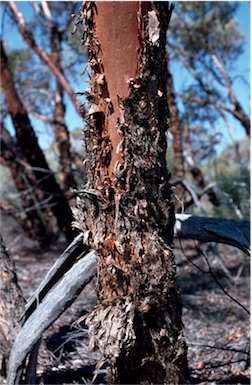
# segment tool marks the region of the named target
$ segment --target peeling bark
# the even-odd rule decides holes
[[[90,87],[90,108],[84,132],[87,151],[87,187],[83,189],[77,204],[76,224],[84,233],[84,242],[96,251],[98,256],[98,304],[88,319],[91,346],[99,348],[103,355],[102,363],[107,361],[111,364],[113,383],[186,383],[188,376],[186,349],[182,328],[180,299],[176,286],[176,269],[172,252],[173,228],[175,219],[168,173],[166,167],[166,135],[169,115],[166,96],[167,64],[165,47],[167,27],[171,13],[167,3],[139,2],[84,2],[82,11],[85,16],[85,38],[89,53],[89,62],[92,69],[92,77]],[[128,21],[122,22],[121,16]]]

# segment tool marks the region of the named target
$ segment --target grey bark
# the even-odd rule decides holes
[[[17,337],[11,352],[8,371],[7,381],[8,385],[19,384],[20,373],[24,367],[26,358],[30,352],[33,358],[33,349],[38,349],[37,344],[42,334],[76,298],[84,287],[91,281],[95,273],[96,259],[94,251],[90,251],[85,257],[80,259],[76,263],[51,290],[40,304],[39,301],[36,309],[25,322]],[[35,370],[34,363],[32,368],[29,368],[32,374]]]

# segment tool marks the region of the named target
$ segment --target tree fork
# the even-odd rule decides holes
[[[87,173],[88,183],[78,201],[75,215],[76,225],[83,231],[85,244],[96,250],[98,257],[98,305],[88,318],[91,347],[98,347],[103,355],[100,365],[106,361],[110,362],[113,383],[159,383],[168,384],[187,383],[188,373],[185,343],[182,328],[180,299],[176,286],[176,268],[172,251],[174,216],[174,209],[165,156],[166,152],[166,131],[168,127],[169,114],[166,95],[167,69],[166,47],[166,32],[172,9],[164,2],[84,2],[82,10],[85,20],[85,40],[88,48],[92,77],[90,87],[90,108],[84,131],[87,151]]]

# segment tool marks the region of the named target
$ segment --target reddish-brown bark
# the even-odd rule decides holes
[[[120,112],[118,108],[118,95],[123,99],[129,96],[130,87],[129,83],[130,79],[135,80],[137,68],[137,55],[139,47],[139,42],[138,35],[135,33],[138,27],[137,22],[137,14],[139,6],[138,2],[123,1],[118,3],[114,1],[110,2],[102,2],[98,3],[99,15],[95,20],[96,36],[101,48],[101,55],[107,87],[104,90],[104,94],[100,97],[109,97],[113,112],[109,114],[109,103],[104,113],[108,115],[107,120],[107,129],[109,138],[113,149],[115,150],[121,140],[121,136],[117,131],[117,122],[120,117]],[[117,161],[123,163],[120,152],[112,151],[112,156],[109,168],[109,176],[111,177]]]

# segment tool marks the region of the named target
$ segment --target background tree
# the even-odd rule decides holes
[[[57,143],[59,148],[59,156],[61,168],[61,179],[65,193],[68,193],[70,188],[76,188],[77,184],[72,169],[72,165],[73,159],[70,147],[69,132],[65,122],[65,106],[63,98],[64,96],[62,85],[56,79],[56,86],[54,106],[53,117],[53,126]],[[59,27],[56,17],[53,17],[50,6],[47,2],[42,2],[43,12],[48,23],[50,32],[50,36],[51,58],[55,66],[64,74],[63,67],[61,61],[61,57],[63,34],[66,32],[68,25],[66,25],[65,29]]]
[[[72,218],[72,214],[66,199],[49,168],[49,167],[42,151],[38,143],[37,138],[32,127],[26,110],[16,91],[11,72],[8,65],[8,61],[2,42],[1,43],[1,84],[4,91],[8,106],[8,110],[11,116],[13,124],[15,128],[17,146],[19,147],[32,168],[37,182],[39,183],[41,188],[44,192],[45,196],[50,197],[52,205],[51,208],[57,220],[59,228],[64,232],[68,240],[71,240],[74,234],[71,226]]]
[[[173,182],[175,185],[175,203],[176,211],[180,212],[185,210],[193,204],[195,203],[195,199],[192,195],[192,189],[188,189],[188,184],[186,180],[186,168],[190,172],[196,185],[195,197],[200,199],[203,194],[207,193],[210,202],[215,205],[218,205],[218,200],[215,192],[208,184],[205,179],[201,169],[195,162],[192,156],[190,141],[190,135],[189,128],[185,125],[181,119],[177,103],[173,79],[170,68],[170,60],[168,54],[168,71],[167,94],[167,99],[170,112],[170,129],[173,147],[173,153],[174,159],[173,172],[174,178]],[[183,142],[183,134],[187,133],[185,140]],[[187,151],[184,149],[187,143]],[[188,192],[189,197],[186,196],[186,192]],[[185,167],[187,162],[187,168]]]
[[[250,119],[235,94],[232,78],[238,82],[237,71],[234,71],[234,63],[242,52],[243,48],[244,38],[238,28],[235,12],[237,11],[238,3],[228,2],[224,3],[212,2],[182,2],[176,4],[168,36],[168,40],[171,64],[173,69],[179,63],[183,65],[187,80],[180,89],[174,86],[174,91],[167,97],[172,112],[175,108],[174,115],[177,119],[172,118],[172,125],[180,127],[181,137],[179,150],[174,149],[174,154],[176,158],[176,151],[183,156],[178,167],[182,170],[189,182],[187,170],[193,175],[195,187],[195,192],[199,197],[202,191],[207,191],[209,201],[215,205],[219,203],[217,193],[207,186],[210,181],[208,174],[206,179],[202,173],[202,166],[205,161],[213,157],[216,146],[221,142],[223,134],[216,129],[219,122],[226,126],[235,150],[237,159],[240,159],[239,151],[239,144],[234,138],[229,116],[230,114],[238,120],[248,136],[250,132]],[[178,170],[174,170],[175,177],[180,178]],[[190,204],[190,200],[184,204],[184,209]],[[175,136],[175,143],[179,144]],[[171,79],[171,84],[175,83]],[[212,181],[216,179],[214,175]]]
[[[69,138],[69,131],[65,120],[66,108],[64,100],[65,89],[51,70],[48,71],[48,65],[37,55],[30,51],[26,61],[26,72],[27,76],[20,77],[20,61],[14,60],[17,75],[16,79],[20,86],[29,113],[47,123],[53,127],[53,133],[58,144],[58,152],[60,168],[59,177],[61,181],[65,192],[69,192],[70,188],[77,188],[73,167],[75,154],[72,151]],[[70,2],[54,3],[41,2],[41,7],[35,7],[34,16],[26,27],[27,29],[31,28],[37,39],[43,34],[40,47],[41,49],[52,63],[61,73],[66,82],[70,85],[69,76],[74,78],[75,74],[75,67],[76,55],[80,59],[82,55],[77,45],[73,39],[69,39],[73,22],[73,15],[79,4]],[[35,65],[43,76],[39,76],[30,69]],[[13,9],[18,12],[16,4],[13,4]],[[46,54],[49,45],[51,52]],[[74,106],[76,107],[77,99],[75,101]],[[69,75],[67,78],[65,71]],[[11,12],[12,17],[15,15]],[[47,98],[50,93],[51,97]]]
[[[59,166],[54,167],[58,177],[58,181],[61,185],[67,197],[72,198],[71,188],[76,188],[77,184],[74,173],[78,168],[83,180],[82,161],[78,154],[72,150],[69,135],[69,131],[65,119],[66,110],[64,99],[66,86],[63,93],[62,85],[52,72],[48,70],[47,64],[31,49],[21,49],[10,52],[9,65],[13,72],[13,80],[27,112],[38,119],[53,127],[57,147],[55,152]],[[72,16],[78,8],[79,4],[75,3],[50,3],[50,7],[47,3],[42,2],[40,7],[34,3],[34,18],[26,25],[27,29],[31,28],[34,34],[34,39],[40,39],[41,43],[39,53],[51,60],[61,73],[63,79],[68,86],[68,91],[71,87],[64,72],[71,76],[73,81],[76,73],[80,74],[80,65],[77,71],[74,65],[77,56],[83,56],[78,48],[79,44],[71,36],[73,20]],[[40,235],[38,239],[41,245],[50,243],[49,229],[52,222],[52,209],[44,207],[46,204],[54,206],[54,202],[43,192],[36,199],[36,207],[27,209],[24,203],[24,210],[29,210],[30,216],[43,207],[41,215],[41,220],[48,210],[49,218],[46,222],[48,231],[44,233],[43,241],[41,230],[43,226],[41,221]],[[21,221],[24,229],[31,229],[33,235],[39,235],[39,231],[28,221],[27,216],[23,211],[21,220],[19,210],[15,214]],[[34,202],[35,197],[34,192],[35,186],[26,187],[31,193]],[[10,213],[10,205],[3,204],[2,207]],[[73,98],[75,107],[81,105],[74,96]],[[23,190],[22,197],[28,198],[29,194]],[[13,14],[6,2],[3,6]],[[66,216],[65,221],[72,217],[70,212]],[[46,53],[48,47],[52,48],[50,54]],[[12,205],[11,213],[14,214],[13,209],[16,205]],[[13,164],[5,161],[5,166]],[[13,7],[17,12],[17,7],[14,3]],[[57,226],[54,222],[54,234]],[[62,61],[63,56],[68,59]],[[35,148],[30,148],[31,153]],[[24,21],[24,15],[20,18]],[[79,108],[77,114],[81,114]],[[21,187],[20,183],[15,186]],[[61,213],[63,221],[63,210]],[[42,186],[38,185],[37,190]],[[47,161],[52,159],[48,157]]]
[[[41,246],[48,246],[53,235],[51,211],[43,206],[49,207],[48,199],[44,195],[39,186],[36,186],[36,178],[26,158],[11,136],[4,126],[2,121],[1,126],[0,141],[1,139],[1,154],[0,159],[1,165],[7,166],[9,169],[17,190],[20,194],[21,205],[19,207],[17,200],[16,200],[14,208],[12,203],[2,199],[1,206],[5,211],[9,211],[21,224],[25,232],[33,239],[37,239]]]
[[[68,95],[73,103],[75,107],[78,112],[83,113],[83,109],[80,102],[76,97],[74,92],[67,78],[66,77],[53,61],[51,57],[43,47],[36,42],[35,37],[32,31],[29,27],[26,21],[24,16],[18,7],[15,1],[11,1],[6,4],[8,8],[10,15],[12,19],[16,24],[20,33],[27,44],[34,52],[41,61],[46,64],[48,68],[54,75],[57,79],[59,83]]]
[[[233,70],[233,63],[242,52],[243,48],[244,37],[238,29],[236,20],[234,15],[239,3],[231,2],[222,3],[218,2],[182,2],[177,4],[177,8],[174,14],[168,41],[174,55],[184,66],[194,79],[194,84],[188,87],[183,94],[183,100],[187,103],[191,103],[198,107],[193,109],[194,113],[198,114],[199,118],[206,116],[211,119],[209,123],[215,118],[219,116],[223,119],[226,113],[232,114],[238,120],[244,128],[247,135],[250,135],[250,120],[248,115],[244,110],[235,93],[233,86],[232,74]],[[186,110],[189,111],[190,105],[186,105]]]

